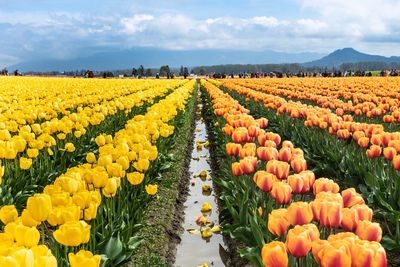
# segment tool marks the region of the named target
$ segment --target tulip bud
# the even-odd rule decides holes
[[[307,224],[311,222],[313,218],[313,214],[309,205],[307,202],[295,202],[291,203],[287,210],[288,214],[287,216],[288,220],[291,225],[302,225]]]
[[[270,193],[271,197],[279,204],[286,204],[290,203],[291,198],[291,194],[292,190],[290,186],[286,183],[282,182],[277,182],[273,184],[272,189]]]
[[[273,235],[280,236],[278,237],[283,236],[286,232],[288,228],[289,224],[287,217],[287,209],[274,209],[268,216],[268,229]]]
[[[79,252],[75,254],[73,253],[69,253],[68,256],[70,264],[71,267],[78,267],[83,266],[92,267],[96,267],[100,266],[101,260],[101,256],[99,255],[93,255],[91,251],[80,250]]]
[[[254,174],[253,179],[253,180],[260,189],[264,192],[270,192],[274,183],[278,180],[274,174],[268,173],[265,171],[258,171]]]
[[[363,240],[373,241],[380,242],[382,238],[382,230],[379,224],[380,223],[374,223],[367,220],[363,220],[358,223],[356,231],[357,236],[358,236]]]
[[[306,229],[301,226],[297,225],[293,228],[293,229],[289,230],[286,239],[286,245],[290,254],[297,258],[301,258],[306,256],[311,249],[311,245],[312,243],[308,233]]]
[[[241,164],[239,162],[236,162],[232,163],[231,167],[233,176],[240,176],[244,173],[243,172],[241,168]]]
[[[343,200],[343,207],[351,207],[357,204],[363,204],[365,203],[364,200],[360,194],[356,192],[354,188],[349,188],[347,189],[342,191],[341,193]]]
[[[27,206],[26,208],[30,213],[33,219],[40,222],[47,220],[47,218],[52,208],[52,205],[50,196],[46,194],[35,194],[35,195],[28,198],[27,202]]]
[[[262,255],[262,259],[264,266],[273,267],[287,267],[288,265],[288,257],[286,248],[285,244],[279,241],[273,241],[263,246],[261,254]]]

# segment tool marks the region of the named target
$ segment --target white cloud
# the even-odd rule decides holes
[[[96,14],[89,15],[81,13],[55,12],[51,13],[35,12],[8,12],[0,11],[0,30],[2,34],[0,45],[3,49],[0,59],[0,67],[10,61],[28,59],[36,57],[49,57],[63,58],[72,57],[104,49],[122,49],[137,46],[147,46],[171,49],[196,49],[219,48],[251,50],[267,49],[290,52],[329,52],[334,49],[352,46],[366,52],[388,55],[399,55],[400,33],[400,0],[366,0],[360,1],[338,0],[295,0],[302,6],[302,14],[312,11],[309,16],[283,19],[273,14],[245,17],[220,16],[199,18],[186,13],[164,11],[160,13],[149,10],[138,13],[128,9],[122,13]]]
[[[122,32],[128,34],[133,34],[138,32],[142,32],[145,30],[146,26],[146,22],[148,22],[154,20],[154,18],[152,15],[144,14],[137,14],[132,17],[127,17],[123,18],[119,21],[122,26]]]

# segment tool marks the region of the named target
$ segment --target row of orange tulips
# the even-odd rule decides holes
[[[89,242],[97,233],[91,233],[89,222],[96,218],[99,206],[103,203],[110,204],[107,208],[108,217],[118,216],[112,205],[113,200],[122,184],[130,183],[135,186],[141,185],[144,180],[144,173],[150,168],[150,162],[155,160],[158,155],[157,148],[155,144],[160,137],[167,137],[174,132],[174,127],[166,123],[171,120],[184,108],[194,88],[194,80],[177,89],[164,99],[150,107],[145,115],[137,115],[126,123],[125,128],[115,133],[114,138],[110,135],[100,135],[95,139],[99,149],[98,157],[93,153],[88,153],[86,157],[87,163],[71,168],[57,178],[53,184],[46,186],[43,193],[29,197],[25,208],[20,216],[13,205],[5,206],[0,209],[0,219],[5,224],[4,233],[0,233],[0,266],[57,266],[58,259],[67,255],[57,255],[57,261],[48,248],[44,244],[50,242],[45,239],[49,232],[45,231],[46,226],[57,227],[50,238],[67,247],[78,247]],[[82,266],[85,262],[91,266],[100,266],[100,256],[95,256],[90,252],[81,249],[77,254],[69,253],[69,259],[71,266]],[[148,184],[144,187],[148,195],[153,195],[157,193],[157,185]],[[41,234],[37,229],[38,225],[42,230]],[[42,237],[41,245],[37,245]]]
[[[400,152],[400,132],[385,132],[383,126],[379,124],[374,124],[354,122],[350,115],[339,116],[333,113],[328,109],[305,105],[299,102],[295,102],[287,101],[278,96],[268,94],[226,82],[222,85],[228,89],[253,99],[258,102],[262,102],[266,108],[276,110],[278,114],[285,113],[296,119],[304,119],[304,124],[308,127],[317,127],[324,130],[328,130],[331,135],[335,135],[341,139],[347,139],[352,138],[360,147],[367,148],[366,153],[370,158],[375,158],[382,155],[388,160],[392,161],[393,166],[396,170],[400,170],[400,155],[396,155]]]
[[[361,196],[352,188],[344,190],[339,194],[340,188],[333,180],[325,178],[315,179],[314,173],[307,169],[307,164],[302,150],[296,147],[289,141],[282,141],[279,135],[265,130],[268,124],[267,120],[263,118],[256,120],[235,100],[210,83],[203,81],[203,85],[211,96],[215,114],[224,118],[227,123],[223,128],[223,132],[232,138],[233,143],[226,143],[226,154],[236,158],[240,161],[232,163],[232,174],[240,179],[252,179],[254,183],[263,194],[268,193],[269,197],[267,203],[273,201],[278,205],[288,207],[269,210],[267,206],[262,206],[257,210],[262,219],[268,214],[267,223],[268,230],[276,237],[271,238],[270,242],[262,247],[262,261],[265,266],[288,266],[290,259],[296,258],[298,266],[310,266],[305,264],[312,264],[309,255],[311,251],[316,263],[322,266],[387,266],[385,249],[379,243],[382,237],[382,231],[378,223],[371,222],[373,212],[364,202]],[[300,196],[304,201],[293,201]],[[260,171],[259,166],[263,167],[266,162],[265,169]],[[285,243],[277,240],[284,239]],[[337,231],[341,233],[332,234]]]
[[[341,115],[348,113],[354,114],[358,116],[363,114],[369,118],[384,115],[383,120],[389,123],[395,121],[400,122],[400,103],[399,99],[400,95],[399,87],[400,83],[397,78],[380,78],[376,77],[370,78],[365,78],[353,77],[344,79],[324,79],[320,78],[308,79],[298,79],[294,78],[286,79],[266,79],[246,80],[242,79],[228,80],[230,82],[270,94],[283,96],[289,99],[296,99],[310,101],[321,107],[335,110],[336,114]]]

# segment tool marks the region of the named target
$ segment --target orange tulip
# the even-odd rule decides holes
[[[382,238],[382,230],[379,224],[380,223],[374,223],[367,220],[363,220],[358,223],[356,230],[356,233],[359,238],[363,240],[373,241],[380,242]]]
[[[248,133],[250,137],[257,137],[260,130],[260,128],[259,127],[255,125],[252,125],[248,127]]]
[[[356,240],[351,248],[352,254],[352,266],[357,267],[387,267],[387,259],[385,249],[377,242],[372,242],[364,240]]]
[[[243,172],[241,168],[241,164],[238,162],[233,162],[231,168],[232,168],[232,172],[233,176],[239,176],[243,174]]]
[[[286,247],[284,243],[278,241],[274,241],[264,245],[261,252],[262,258],[263,263],[265,267],[287,267],[288,265],[288,257]]]
[[[340,241],[332,241],[334,242],[329,242],[319,251],[318,256],[320,259],[320,265],[323,267],[351,267],[351,253],[349,247],[344,243]]]
[[[264,118],[260,118],[256,120],[258,122],[259,126],[259,127],[263,129],[267,127],[269,122],[268,119]]]
[[[310,190],[313,186],[315,182],[315,175],[312,171],[308,170],[306,170],[299,173],[303,178],[304,184],[303,183],[303,188],[302,192],[305,193],[309,192]]]
[[[281,139],[280,135],[275,133],[269,132],[267,132],[266,135],[266,139],[269,140],[274,141],[276,145],[279,145],[281,143]]]
[[[319,256],[319,252],[326,246],[330,243],[326,240],[317,240],[312,242],[312,252],[314,259],[317,263],[319,265],[321,265],[321,260]]]
[[[319,193],[320,192],[327,192],[338,193],[339,191],[339,185],[332,180],[327,178],[320,178],[316,180],[313,186],[313,190],[315,195]]]
[[[347,208],[343,208],[342,211],[342,218],[341,225],[344,230],[354,232],[357,227],[359,220],[358,216],[357,211],[356,209]]]
[[[287,140],[286,140],[282,142],[282,148],[288,148],[293,149],[294,147],[293,143],[291,141]]]
[[[365,220],[372,221],[373,213],[372,209],[367,206],[368,205],[362,204],[358,204],[360,205],[355,205],[351,208],[357,211],[357,214],[360,221],[363,220]]]
[[[287,147],[282,147],[279,151],[279,160],[283,161],[288,162],[291,160],[292,156],[291,152],[291,148]]]
[[[283,180],[287,178],[289,174],[290,169],[290,165],[286,162],[274,160],[269,160],[266,166],[266,171],[275,175],[278,179]]]
[[[277,182],[273,184],[272,189],[270,193],[272,198],[278,203],[281,204],[286,204],[290,203],[291,197],[291,193],[292,189],[291,188],[287,183],[281,182]]]
[[[303,176],[299,174],[294,174],[296,175],[289,175],[287,181],[290,186],[292,189],[292,193],[294,194],[298,194],[302,192],[303,192],[304,182],[305,184]]]
[[[303,228],[307,230],[307,232],[311,240],[312,241],[316,241],[320,239],[320,233],[317,226],[315,224],[309,223],[310,224],[306,224],[302,225]]]
[[[382,148],[380,146],[376,145],[371,145],[369,149],[367,149],[366,153],[369,158],[375,158],[380,156],[382,152]]]
[[[371,144],[379,146],[381,146],[383,141],[382,140],[382,135],[380,134],[375,134],[371,136]]]
[[[363,204],[365,203],[364,200],[360,194],[356,192],[354,188],[349,188],[347,189],[342,191],[341,193],[343,200],[343,207],[351,207],[357,204]]]
[[[388,146],[390,147],[392,147],[397,150],[396,151],[398,154],[400,151],[400,140],[392,140],[390,142],[389,140]]]
[[[289,224],[287,217],[287,209],[274,209],[268,216],[268,229],[273,235],[278,236],[283,236],[286,232],[288,228]]]
[[[389,160],[393,160],[393,158],[397,155],[397,151],[392,147],[385,147],[383,150],[383,152],[385,159]]]
[[[305,159],[301,157],[297,157],[291,160],[291,166],[292,168],[295,173],[299,173],[303,171],[307,170],[307,164]]]
[[[290,224],[293,225],[302,225],[307,224],[311,222],[313,218],[313,214],[311,209],[308,203],[306,202],[292,202],[288,208],[288,213],[287,217]]]
[[[240,151],[242,148],[243,147],[239,144],[233,143],[227,143],[226,146],[226,154],[229,156],[238,156]]]
[[[243,172],[243,174],[250,174],[254,172],[257,166],[257,158],[255,157],[246,157],[242,159],[241,159],[239,163],[240,164],[240,168]]]
[[[277,160],[279,156],[277,149],[273,147],[258,147],[257,150],[257,155],[260,160],[264,161]]]
[[[311,249],[311,245],[312,243],[307,230],[303,227],[298,225],[296,225],[293,229],[289,230],[286,239],[286,245],[290,254],[297,258],[301,258],[306,256]]]
[[[395,155],[392,161],[392,164],[395,169],[399,171],[400,171],[400,155],[396,155],[396,157]]]
[[[362,137],[360,138],[359,138],[357,142],[359,146],[364,148],[368,147],[369,143],[369,138],[367,137]]]
[[[323,227],[332,228],[336,228],[340,226],[341,225],[342,217],[342,207],[339,203],[326,201],[322,200],[320,207],[319,216],[319,222]]]
[[[274,183],[278,181],[278,180],[274,174],[268,173],[265,171],[258,171],[254,174],[253,179],[254,181],[259,188],[264,192],[270,192]]]

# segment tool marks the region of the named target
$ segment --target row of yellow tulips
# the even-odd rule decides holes
[[[350,115],[345,115],[342,117],[333,113],[328,108],[321,108],[300,103],[288,101],[278,96],[267,94],[241,86],[226,82],[222,85],[228,89],[253,99],[258,102],[262,102],[266,108],[276,110],[278,114],[285,113],[296,119],[304,119],[304,124],[308,127],[316,127],[328,130],[331,135],[336,135],[341,139],[347,139],[351,138],[355,140],[360,147],[367,148],[366,153],[368,157],[375,158],[382,155],[388,160],[392,161],[393,166],[396,170],[400,170],[400,155],[396,155],[400,152],[400,132],[385,132],[382,124],[374,124],[354,122]]]
[[[314,173],[307,169],[307,164],[302,150],[296,147],[289,141],[282,141],[278,134],[265,131],[269,121],[264,118],[256,120],[238,102],[215,86],[206,82],[202,82],[212,99],[215,114],[224,118],[227,123],[222,129],[226,134],[232,138],[233,143],[226,143],[226,155],[237,157],[240,161],[232,163],[232,174],[240,179],[252,179],[258,189],[269,195],[269,201],[274,201],[283,208],[268,210],[264,207],[259,207],[259,216],[263,217],[268,214],[267,223],[269,232],[274,235],[276,240],[264,245],[261,253],[264,266],[288,266],[289,262],[288,251],[292,257],[298,259],[298,266],[309,266],[305,261],[311,264],[308,255],[311,251],[316,263],[322,266],[387,266],[385,249],[379,243],[382,237],[382,231],[378,223],[371,222],[373,212],[365,203],[361,196],[352,188],[344,190],[339,194],[340,188],[333,180],[325,178],[315,179]],[[257,170],[263,162],[267,163],[265,170]],[[302,196],[303,201],[293,201],[297,196]],[[313,194],[308,194],[311,189]]]
[[[60,226],[52,234],[55,240],[64,246],[75,247],[88,242],[90,238],[90,226],[87,222],[95,218],[103,195],[108,198],[115,196],[121,183],[126,183],[125,178],[133,185],[138,185],[143,181],[144,173],[149,168],[150,162],[157,158],[157,148],[154,144],[159,137],[166,137],[173,133],[174,128],[166,123],[177,115],[178,111],[184,109],[187,99],[191,96],[194,86],[194,82],[189,82],[176,90],[158,103],[150,107],[145,115],[138,115],[126,123],[125,128],[115,133],[114,137],[101,135],[95,139],[99,147],[99,156],[89,152],[86,157],[87,163],[70,169],[64,174],[58,177],[53,184],[46,186],[43,193],[34,195],[28,199],[26,207],[20,216],[13,205],[2,207],[0,211],[0,218],[5,225],[4,232],[0,234],[0,266],[57,266],[57,261],[44,244],[38,246],[40,237],[45,238],[45,233],[40,234],[36,227],[41,224],[42,229],[46,222],[52,226]],[[70,253],[69,258],[71,266],[83,266],[88,263],[92,266],[100,266],[100,256],[95,256],[89,251],[80,251],[76,254]],[[153,196],[157,191],[157,185],[150,184],[145,187],[148,194]],[[137,171],[125,172],[132,167]]]
[[[295,99],[311,101],[320,107],[334,109],[337,115],[342,115],[347,112],[358,116],[363,114],[369,118],[384,115],[383,120],[388,123],[396,121],[400,122],[400,103],[399,99],[400,95],[400,82],[398,78],[378,77],[369,78],[365,77],[352,77],[347,79],[340,78],[326,79],[322,78],[304,79],[291,78],[285,79],[253,79],[249,80],[243,79],[228,80],[230,82],[270,94],[283,96],[289,99]]]
[[[40,123],[21,125],[16,135],[12,136],[8,128],[0,129],[0,159],[12,160],[17,159],[22,170],[30,169],[33,159],[39,156],[40,150],[47,149],[49,155],[53,154],[52,148],[59,142],[66,139],[67,136],[74,137],[78,139],[85,135],[88,125],[99,125],[108,117],[113,115],[119,111],[129,112],[132,108],[140,106],[146,102],[150,102],[156,97],[166,94],[170,89],[182,83],[182,81],[170,83],[163,81],[156,81],[151,84],[150,82],[143,83],[139,83],[137,88],[134,89],[123,87],[119,90],[107,90],[104,98],[98,89],[96,91],[95,99],[102,99],[103,102],[82,108],[81,106],[77,107],[77,111],[72,113],[65,108],[62,119],[54,118]],[[74,149],[72,143],[67,143],[63,149],[71,153]],[[93,88],[96,84],[89,86],[81,81],[81,88]],[[0,180],[4,174],[4,166],[0,166]],[[120,95],[121,90],[128,90],[129,93]],[[108,92],[113,92],[113,98],[107,97]],[[87,104],[92,102],[88,99],[83,96],[82,98],[87,100]],[[70,80],[75,81],[71,79],[60,79],[64,81]],[[83,101],[77,101],[79,106]],[[46,101],[53,102],[50,98]],[[38,111],[43,107],[38,106]],[[62,91],[62,87],[57,89]],[[75,97],[76,100],[81,97]],[[57,82],[54,86],[58,86]],[[23,119],[24,123],[27,120]],[[0,128],[2,128],[1,122]],[[70,105],[75,106],[75,104]]]

